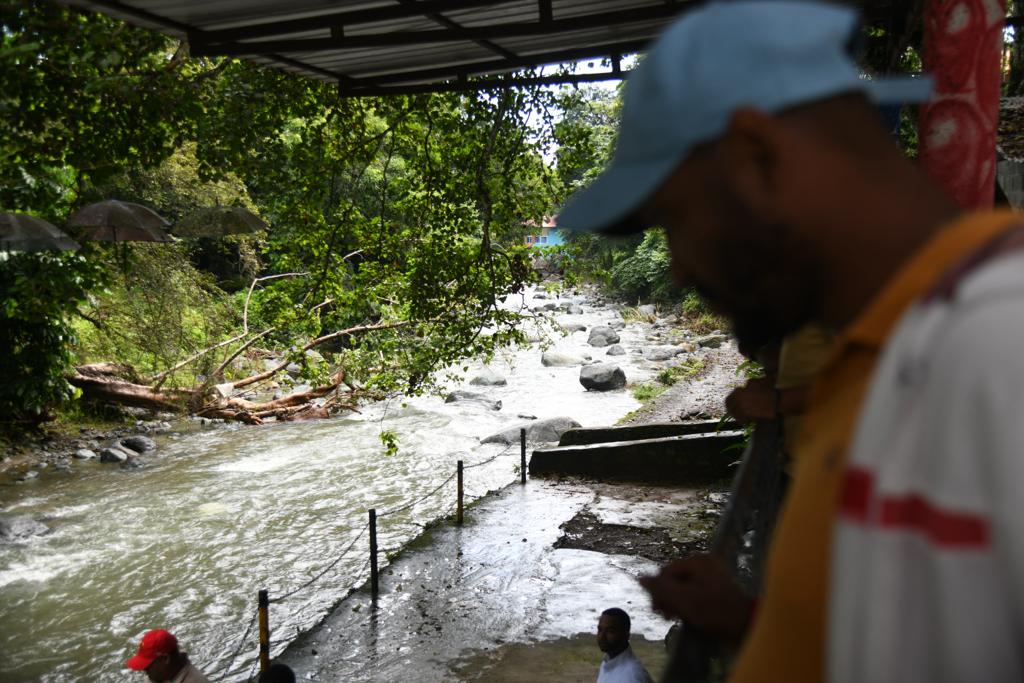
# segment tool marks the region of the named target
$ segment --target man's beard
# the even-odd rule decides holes
[[[817,261],[812,253],[790,239],[791,232],[781,225],[763,225],[745,231],[745,240],[724,242],[718,255],[720,271],[728,274],[731,287],[729,295],[697,289],[713,307],[717,308],[732,322],[732,330],[741,350],[746,353],[753,353],[767,345],[780,341],[814,319],[818,310],[821,287],[816,273]]]

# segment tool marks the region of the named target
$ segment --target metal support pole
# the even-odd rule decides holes
[[[369,529],[371,585],[371,595],[374,600],[378,597],[379,591],[379,580],[377,556],[378,552],[377,538],[376,519],[376,509],[369,509]]]
[[[463,480],[463,461],[459,460],[457,463],[457,502],[456,521],[457,525],[462,525],[464,518],[463,493],[464,495]]]
[[[526,454],[527,448],[526,429],[521,427],[520,431],[521,453],[521,484],[526,485],[527,473]]]
[[[269,599],[267,589],[258,590],[258,611],[259,633],[259,666],[261,672],[266,671],[269,666],[270,636],[269,623]]]

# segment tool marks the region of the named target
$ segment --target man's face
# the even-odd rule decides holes
[[[644,218],[665,228],[671,250],[673,276],[679,286],[695,288],[716,310],[730,318],[741,347],[752,350],[779,339],[809,321],[817,306],[816,259],[812,247],[789,226],[773,219],[766,207],[753,207],[739,186],[750,178],[736,178],[744,170],[730,167],[713,144],[692,154],[648,201],[643,209]]]
[[[597,643],[600,650],[607,654],[615,655],[625,649],[629,639],[629,632],[623,629],[619,619],[611,615],[601,615],[598,625],[597,634]]]

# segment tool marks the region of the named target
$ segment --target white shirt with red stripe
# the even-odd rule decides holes
[[[931,683],[1024,681],[1024,255],[1019,250],[994,257],[965,276],[952,290],[917,302],[903,317],[888,340],[874,373],[852,442],[833,541],[829,614],[828,680],[834,683]]]

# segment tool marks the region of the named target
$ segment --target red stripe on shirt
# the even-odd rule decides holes
[[[979,548],[988,546],[990,538],[989,523],[985,517],[976,514],[940,508],[919,494],[912,493],[903,495],[877,497],[875,490],[875,478],[872,472],[858,468],[849,468],[844,476],[840,502],[840,513],[844,518],[858,523],[876,526],[881,529],[906,531],[922,535],[935,545],[960,549]]]

